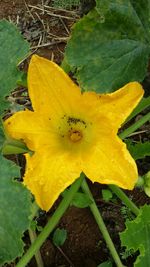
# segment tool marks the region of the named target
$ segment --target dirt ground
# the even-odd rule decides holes
[[[63,52],[70,33],[70,29],[74,22],[79,18],[80,12],[80,8],[75,8],[72,10],[60,10],[51,7],[52,1],[32,0],[16,0],[12,1],[8,0],[0,1],[0,19],[5,18],[15,23],[18,27],[24,36],[30,43],[32,52],[53,60],[57,63],[60,64],[63,58]],[[44,263],[44,267],[96,267],[102,262],[110,258],[111,257],[99,230],[88,208],[80,209],[71,206],[59,223],[59,227],[67,230],[67,238],[64,244],[61,248],[56,248],[53,244],[51,235],[43,245],[41,249],[42,258]],[[104,202],[101,195],[101,189],[106,187],[98,184],[90,184],[90,186],[98,206],[102,214],[111,236],[118,250],[120,250],[120,245],[118,233],[124,229],[124,216],[121,210],[121,204],[119,200],[114,203],[108,202]],[[135,189],[134,191],[129,193],[130,197],[134,200],[137,205],[142,205],[147,202],[150,203],[149,199],[142,193]],[[57,202],[49,213],[41,212],[39,217],[37,220],[39,226],[44,226],[48,219],[56,208]],[[150,168],[148,161],[148,159],[139,162],[139,170],[141,174],[149,170]],[[128,267],[133,266],[134,257],[130,257],[126,263],[126,259],[124,262]],[[26,250],[30,243],[27,232],[24,237],[24,241],[26,244]],[[28,266],[31,267],[36,267],[36,262],[33,258]],[[26,70],[29,58],[25,63],[24,67]],[[15,262],[6,266],[15,266]],[[147,86],[150,84],[145,81],[145,85]],[[142,136],[135,137],[139,140]]]

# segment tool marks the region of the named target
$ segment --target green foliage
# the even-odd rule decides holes
[[[127,206],[122,206],[120,210],[122,216],[125,220],[129,219],[127,220],[133,220],[135,217],[131,211]]]
[[[24,244],[22,240],[23,233],[28,229],[30,222],[29,218],[31,211],[31,204],[30,193],[21,183],[14,180],[13,179],[20,176],[20,172],[19,168],[13,163],[6,159],[0,154],[0,223],[0,265],[14,260],[17,257],[22,255],[24,250]],[[14,25],[5,20],[1,20],[0,23],[0,98],[1,102],[0,109],[0,115],[3,115],[4,109],[8,108],[8,103],[6,100],[6,96],[8,96],[12,90],[16,87],[18,80],[21,80],[22,74],[17,68],[18,63],[26,56],[29,51],[29,45],[27,44]],[[3,130],[2,119],[0,122],[0,151],[2,154],[3,147],[5,140],[5,136]]]
[[[30,229],[33,231],[36,231],[41,232],[43,229],[43,227],[38,225],[38,224],[36,220],[32,220],[34,221],[31,221],[30,225]]]
[[[77,192],[74,197],[71,204],[74,206],[78,208],[85,208],[89,206],[91,203],[92,205],[92,201],[85,193]]]
[[[64,8],[69,9],[73,6],[78,6],[80,4],[80,0],[54,0],[53,2],[53,6],[57,8],[57,7],[60,8]]]
[[[22,142],[17,140],[11,139],[7,138],[9,139],[6,139],[3,145],[2,153],[6,155],[15,154],[22,154],[27,152],[29,153],[33,153],[26,147],[25,143]]]
[[[3,146],[5,138],[3,130],[2,122],[0,119],[0,153],[1,153]]]
[[[54,245],[58,247],[62,246],[67,238],[67,231],[64,229],[57,228],[54,233],[53,236],[53,241]]]
[[[142,98],[142,99],[138,105],[133,111],[129,117],[127,118],[126,122],[127,122],[133,118],[138,114],[145,109],[150,106],[150,96],[146,98]]]
[[[17,84],[23,86],[23,87],[27,87],[27,73],[23,73],[25,72],[21,73],[20,77],[19,78],[21,79],[18,79]]]
[[[5,98],[5,97],[9,95],[12,90],[16,87],[18,81],[22,80],[22,74],[17,68],[17,66],[22,59],[29,53],[29,46],[28,44],[23,38],[15,26],[11,23],[5,20],[1,20],[0,23],[0,97],[1,101],[0,110],[0,114],[2,114],[4,110],[8,107],[8,103]]]
[[[140,207],[140,212],[136,219],[132,221],[127,221],[126,223],[126,227],[125,231],[120,234],[121,242],[122,246],[125,246],[128,250],[132,249],[134,252],[139,251],[140,255],[137,258],[134,264],[134,267],[137,267],[150,266],[150,217],[150,205],[146,205],[141,208]]]
[[[148,171],[142,178],[144,181],[144,190],[147,196],[150,197],[150,171]]]
[[[128,250],[126,250],[120,253],[120,254],[122,257],[122,259],[127,259],[129,257],[134,255],[134,250],[132,249]]]
[[[102,263],[97,266],[98,267],[112,267],[112,263],[110,261],[106,261]]]
[[[150,142],[148,141],[144,143],[139,142],[139,143],[134,144],[130,142],[127,143],[128,150],[129,150],[132,156],[135,160],[145,158],[143,157],[150,156]]]
[[[17,257],[22,255],[24,245],[22,239],[21,239],[23,235],[24,231],[28,229],[30,223],[29,220],[31,205],[30,195],[28,191],[22,184],[12,179],[19,176],[19,168],[15,164],[10,161],[6,159],[0,154],[0,219],[0,264],[4,264],[5,262],[9,262],[13,260]]]
[[[103,200],[107,202],[111,200],[113,196],[112,192],[111,191],[107,189],[103,189],[102,192],[102,196]]]
[[[83,90],[94,90],[102,93],[111,92],[122,86],[126,83],[132,81],[142,81],[146,73],[148,62],[150,48],[149,47],[150,36],[149,31],[150,24],[149,17],[150,8],[149,1],[119,0],[105,0],[101,1],[97,0],[97,4],[96,8],[81,19],[74,25],[71,38],[68,43],[65,55],[65,61],[71,66],[72,71],[76,71],[75,75],[80,85]],[[146,17],[144,14],[146,11]]]
[[[72,205],[78,208],[85,208],[89,206],[91,203],[92,205],[92,201],[85,193],[79,192],[77,192],[74,197],[71,203],[71,205]],[[66,188],[62,194],[63,197],[65,197],[67,192],[68,192],[68,188],[67,190]]]

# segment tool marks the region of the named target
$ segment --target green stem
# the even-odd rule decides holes
[[[35,200],[32,204],[31,209],[30,221],[31,221],[35,218],[34,217],[38,215],[39,207],[36,202]]]
[[[139,214],[139,210],[138,208],[127,196],[120,188],[114,185],[109,185],[109,187],[118,197],[119,198],[121,199],[124,204],[125,202],[125,204],[137,217]]]
[[[36,264],[37,262],[37,267],[44,267],[44,266],[41,255],[40,250],[38,250],[35,254]],[[34,243],[37,237],[36,233],[34,233],[36,232],[30,229],[28,230],[31,243],[32,245]]]
[[[23,256],[19,262],[16,266],[17,267],[23,267],[27,266],[28,262],[30,261],[33,256],[41,246],[46,239],[56,226],[63,215],[69,206],[75,194],[78,190],[80,187],[83,180],[84,176],[85,175],[81,174],[79,179],[78,179],[72,184],[70,188],[66,194],[64,198],[54,213],[47,224],[39,235],[35,241],[31,246],[24,256]]]
[[[104,222],[99,210],[97,207],[97,206],[92,195],[85,179],[84,179],[81,186],[83,191],[87,194],[92,201],[92,205],[91,203],[90,208],[96,221],[103,236],[108,247],[115,262],[117,266],[118,267],[122,267],[124,266],[121,261],[119,256],[113,243]]]
[[[126,123],[136,116],[138,114],[144,110],[148,107],[150,106],[150,96],[146,98],[143,98],[138,105],[133,111],[130,115],[125,122]]]
[[[127,137],[132,133],[142,126],[143,124],[150,120],[150,112],[144,116],[132,125],[126,129],[121,133],[119,135],[120,138],[123,139]]]

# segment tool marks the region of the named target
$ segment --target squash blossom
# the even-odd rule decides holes
[[[107,94],[97,94],[94,92],[87,92],[81,93],[80,89],[61,68],[51,61],[38,56],[34,55],[30,61],[28,73],[28,85],[29,95],[32,102],[33,111],[27,110],[17,112],[5,121],[5,128],[9,136],[14,139],[21,140],[26,144],[28,148],[34,152],[32,155],[26,152],[26,168],[24,178],[24,183],[33,194],[39,206],[47,212],[63,190],[70,185],[79,177],[82,171],[92,182],[98,182],[104,184],[114,184],[125,189],[133,189],[138,176],[137,169],[135,162],[129,153],[125,145],[117,135],[118,129],[138,103],[143,95],[143,90],[140,84],[136,82],[131,82],[113,93]]]

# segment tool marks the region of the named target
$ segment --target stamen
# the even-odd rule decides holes
[[[86,123],[81,119],[73,117],[68,117],[67,122],[69,125],[72,124],[76,124],[80,123],[85,125]]]

